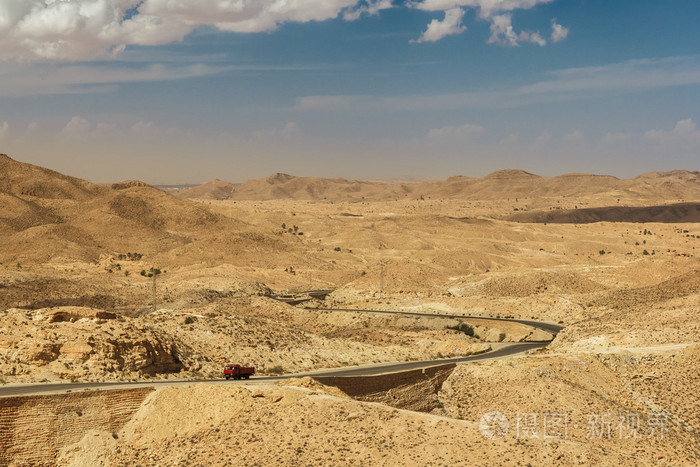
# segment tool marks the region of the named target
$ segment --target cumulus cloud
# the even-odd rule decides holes
[[[272,31],[285,22],[299,22],[322,21],[339,17],[350,21],[394,7],[393,0],[21,0],[0,0],[0,60],[27,61],[82,61],[107,58],[121,54],[130,45],[154,46],[180,41],[199,26],[210,26],[222,31],[252,33]],[[462,22],[466,7],[477,10],[479,17],[492,22],[492,29],[498,31],[491,42],[513,45],[518,42],[531,42],[543,45],[547,43],[539,32],[509,33],[503,19],[516,9],[528,9],[554,0],[409,0],[405,5],[419,10],[445,12],[444,20],[432,20],[423,34],[416,42],[434,42],[447,35],[458,34],[466,30]],[[569,30],[553,21],[552,40],[556,42],[565,38]]]
[[[695,149],[700,148],[700,133],[695,122],[690,118],[681,120],[676,123],[672,131],[662,130],[656,129],[645,132],[644,138],[653,143],[666,146],[682,146],[688,149]]]
[[[567,38],[569,32],[568,28],[564,27],[556,22],[556,19],[552,19],[552,29],[551,40],[554,42],[558,42],[563,40]]]
[[[347,21],[353,21],[358,19],[362,16],[366,15],[370,16],[378,14],[381,10],[388,9],[393,7],[392,0],[367,0],[366,4],[359,5],[353,8],[347,9],[343,14],[343,18]]]
[[[491,35],[488,42],[498,44],[516,47],[522,42],[529,42],[537,44],[541,46],[545,46],[547,42],[538,32],[523,31],[516,33],[512,25],[512,18],[510,14],[505,14],[501,15],[496,15],[491,18]]]
[[[544,3],[549,3],[555,0],[425,0],[421,1],[412,1],[407,4],[413,8],[430,11],[452,11],[456,9],[462,10],[462,16],[465,8],[472,8],[477,10],[480,18],[491,22],[491,34],[488,43],[515,46],[523,42],[529,42],[544,46],[547,42],[539,31],[526,31],[516,32],[512,26],[511,13],[518,9],[529,9]],[[552,40],[556,42],[565,38],[569,30],[558,24],[553,19],[553,31]],[[433,20],[429,25],[425,35],[429,32],[432,27],[437,29],[441,24]],[[463,33],[466,27],[460,30],[454,30],[451,34]],[[437,35],[435,41],[447,34]]]
[[[92,125],[90,121],[86,119],[79,116],[74,116],[67,124],[62,130],[62,134],[68,137],[73,137],[83,135],[88,133],[92,129]]]
[[[283,22],[298,22],[321,21],[337,17],[346,8],[356,6],[359,0],[257,0],[253,1],[187,0],[0,0],[0,58],[19,60],[86,60],[105,57],[122,52],[127,45],[159,45],[181,40],[198,26],[211,25],[222,31],[243,32],[260,32],[273,30]],[[384,8],[384,1],[371,1],[366,6],[368,13]]]
[[[420,38],[411,42],[434,42],[448,35],[459,34],[467,29],[462,23],[462,20],[465,12],[460,8],[454,8],[445,11],[445,18],[441,21],[434,18],[428,25],[426,31],[424,31]]]
[[[7,134],[9,130],[9,123],[6,121],[4,121],[0,126],[0,140],[4,139]]]

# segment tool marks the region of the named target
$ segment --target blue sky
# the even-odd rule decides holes
[[[648,171],[680,169],[698,170],[700,155],[700,37],[700,2],[688,0],[659,1],[639,0],[417,0],[412,2],[383,0],[250,0],[234,1],[98,0],[26,1],[0,0],[0,153],[99,182],[136,178],[153,183],[201,182],[214,178],[237,181],[283,172],[299,175],[369,179],[432,178],[458,174],[481,176],[498,169],[517,168],[544,175],[587,171],[629,177]]]

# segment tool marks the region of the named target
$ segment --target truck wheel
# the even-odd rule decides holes
[[[247,380],[250,379],[250,375],[246,375],[243,377]]]
[[[229,380],[230,376],[228,375],[226,375],[225,378],[227,380]]]

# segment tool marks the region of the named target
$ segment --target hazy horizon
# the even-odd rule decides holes
[[[570,173],[591,173],[630,178],[649,171],[697,170],[700,157],[700,33],[695,24],[700,12],[698,1],[684,0],[673,2],[526,0],[499,2],[480,0],[301,0],[281,6],[274,0],[259,0],[237,8],[222,2],[105,1],[97,4],[82,0],[49,3],[0,1],[0,151],[13,158],[100,183],[136,178],[152,184],[197,184],[216,178],[237,183],[279,172],[318,177],[374,180],[426,178],[441,179],[456,175],[479,177],[510,167],[548,177]]]

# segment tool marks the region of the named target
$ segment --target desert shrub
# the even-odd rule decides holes
[[[606,253],[604,249],[601,249],[599,252],[600,255],[604,255]]]
[[[649,255],[650,253],[645,249],[644,248],[643,255]]]
[[[448,329],[459,331],[465,333],[467,336],[474,337],[474,328],[470,325],[466,323],[461,323],[455,326],[447,326],[447,330]]]
[[[341,252],[341,248],[339,247],[335,247],[334,250],[335,251],[339,252],[340,250]]]
[[[186,325],[193,324],[196,320],[195,318],[191,316],[187,316],[184,321],[185,326]]]

